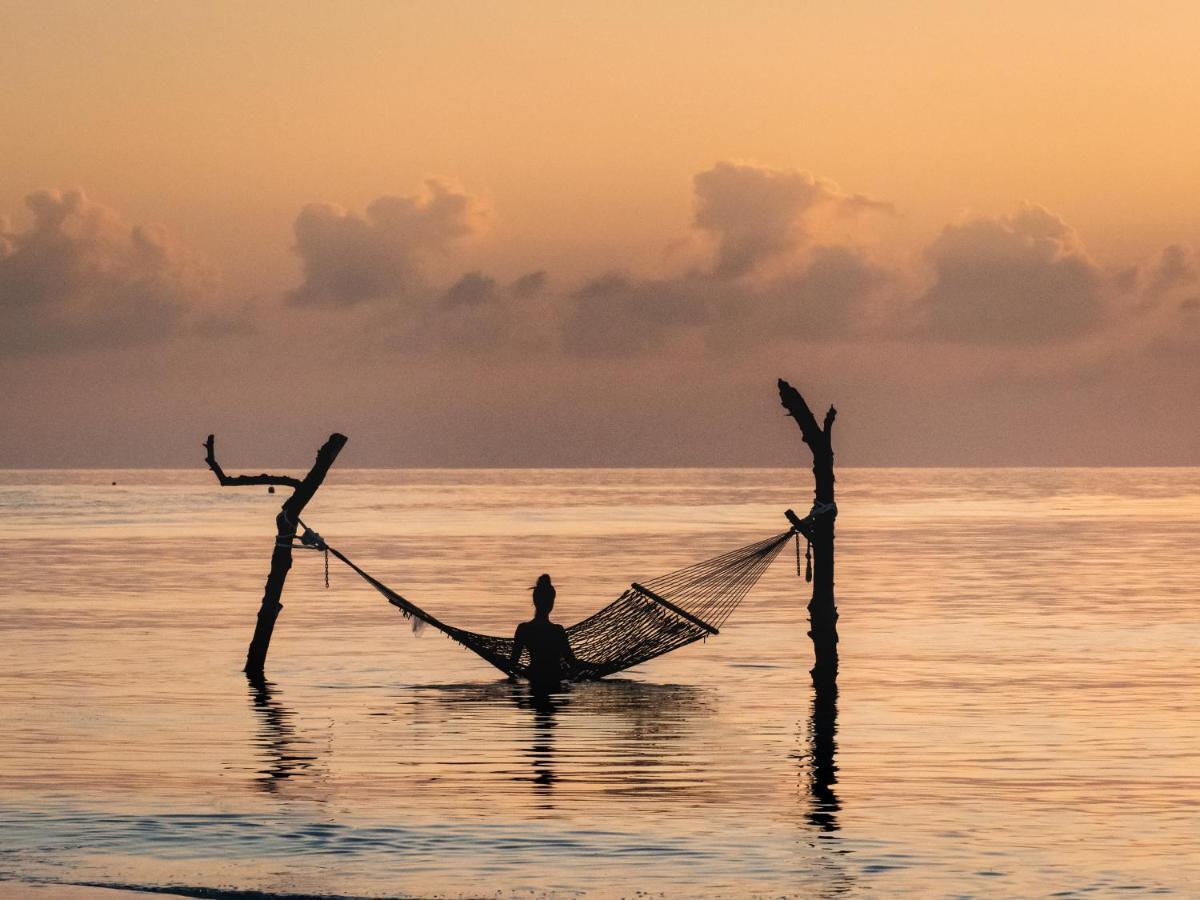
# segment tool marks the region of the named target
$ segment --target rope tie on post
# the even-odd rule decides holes
[[[326,590],[330,587],[329,570],[329,547],[319,533],[309,527],[297,517],[297,522],[304,528],[303,532],[300,536],[300,545],[295,549],[310,549],[322,551],[324,556],[324,578]]]
[[[812,545],[810,540],[806,539],[806,547],[804,555],[805,560],[804,575],[806,582],[812,582],[812,557],[811,553]],[[797,577],[801,576],[800,551],[800,532],[796,530],[795,535],[796,567]]]
[[[812,543],[811,530],[818,517],[829,515],[836,518],[837,508],[835,503],[827,503],[815,500],[808,515],[802,520],[791,510],[787,510],[785,515],[792,524],[792,531],[796,536],[796,556],[797,576],[800,576],[800,536],[804,536],[806,542],[804,576],[806,581],[811,583],[813,579],[812,560]]]
[[[836,503],[830,502],[815,501],[807,518],[814,520],[821,515],[831,514],[836,517],[837,513]],[[813,579],[812,562],[812,540],[806,534],[805,569],[805,581],[811,583]],[[797,567],[799,573],[799,533],[797,539]]]

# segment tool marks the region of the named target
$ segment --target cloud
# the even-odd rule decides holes
[[[304,206],[294,222],[295,249],[302,261],[304,278],[301,285],[286,295],[289,303],[347,307],[377,299],[400,296],[420,283],[423,262],[429,254],[443,252],[456,240],[478,232],[485,214],[479,200],[443,181],[430,178],[423,194],[403,197],[381,196],[369,204],[362,216],[332,204],[316,203]]]
[[[515,297],[521,299],[532,297],[540,293],[545,289],[547,282],[547,273],[543,270],[537,270],[525,274],[515,279],[509,287],[510,294]]]
[[[441,291],[427,286],[411,291],[405,303],[376,309],[371,326],[372,333],[383,345],[418,356],[468,354],[476,356],[521,358],[532,352],[542,353],[553,347],[557,323],[554,306],[550,298],[540,296],[546,275],[540,271],[528,273],[503,286],[496,278],[479,271],[471,271],[462,275]]]
[[[639,274],[616,270],[590,278],[575,289],[548,293],[546,272],[536,269],[507,282],[475,269],[440,284],[431,283],[424,269],[428,258],[478,230],[481,210],[473,196],[433,180],[421,196],[379,198],[361,215],[328,205],[307,206],[296,220],[297,249],[305,266],[305,282],[288,296],[291,302],[350,308],[387,297],[405,302],[372,305],[372,333],[384,344],[421,354],[462,351],[517,355],[532,347],[573,357],[623,357],[685,350],[734,356],[772,345],[885,341],[932,337],[970,349],[983,345],[1023,348],[1068,340],[1114,324],[1119,281],[1144,296],[1148,279],[1134,271],[1104,274],[1088,256],[1072,229],[1059,217],[1038,206],[1025,205],[1009,216],[971,219],[946,226],[924,252],[932,277],[887,260],[883,250],[850,239],[864,213],[891,212],[889,203],[843,191],[829,181],[804,172],[725,161],[695,175],[695,233],[708,255],[674,274]],[[1190,255],[1169,247],[1151,275],[1162,290],[1172,290],[1196,277]]]
[[[694,229],[712,238],[711,258],[693,270],[674,277],[642,278],[615,272],[591,280],[568,297],[562,330],[564,350],[582,356],[625,355],[661,349],[673,341],[693,334],[709,349],[732,352],[783,338],[817,339],[842,338],[865,330],[869,318],[867,301],[894,277],[888,270],[870,260],[862,249],[838,243],[816,243],[827,215],[856,217],[864,212],[891,211],[890,205],[861,195],[846,195],[831,183],[802,172],[725,162],[695,176],[696,209]]]
[[[695,274],[663,279],[640,279],[615,272],[590,281],[567,299],[568,312],[563,322],[563,344],[566,352],[585,356],[626,355],[659,350],[674,341],[692,334],[708,349],[732,354],[783,340],[842,340],[867,333],[876,318],[870,305],[873,296],[894,280],[891,272],[869,260],[860,250],[842,246],[813,247],[804,266],[785,275],[751,282],[731,282]]]
[[[1042,343],[1079,336],[1099,328],[1105,317],[1102,274],[1083,251],[1074,232],[1058,217],[1039,206],[1025,204],[1012,217],[980,218],[946,227],[925,252],[934,272],[934,283],[917,302],[930,335],[940,338],[977,344]]]
[[[813,249],[806,267],[793,276],[781,279],[770,287],[768,294],[780,314],[778,324],[785,333],[814,336],[844,336],[867,331],[869,312],[865,305],[870,297],[893,281],[893,274],[855,248],[843,246],[821,246]]]
[[[1193,285],[1198,279],[1197,268],[1193,253],[1183,246],[1177,245],[1170,245],[1163,250],[1152,272],[1148,290],[1151,296],[1155,298],[1163,296],[1178,287]]]
[[[180,243],[159,225],[128,225],[115,210],[89,200],[80,189],[63,192],[44,190],[29,195],[25,202],[34,219],[27,231],[15,231],[6,223],[0,223],[0,348],[11,353],[131,345],[162,339],[168,335],[230,327],[216,312],[201,308],[216,286],[215,272],[195,253]]]
[[[751,273],[763,264],[793,251],[808,239],[813,216],[820,212],[848,215],[893,210],[890,205],[859,194],[847,195],[831,182],[816,178],[809,173],[724,161],[693,177],[696,198],[695,227],[711,236],[715,242],[715,257],[709,274],[719,278],[734,278]]]
[[[552,348],[556,334],[555,310],[549,299],[519,294],[512,285],[501,286],[497,279],[477,271],[465,273],[441,293],[425,292],[400,308],[380,310],[373,330],[385,345],[414,356],[452,356],[464,353],[474,357],[522,359],[535,352],[543,353]]]
[[[497,284],[495,279],[476,271],[465,274],[444,293],[441,301],[443,305],[448,307],[467,306],[478,306],[493,297],[496,292]]]
[[[422,353],[469,348],[503,353],[505,348],[555,347],[569,355],[595,356],[647,352],[690,333],[712,348],[727,349],[756,338],[839,336],[861,327],[861,302],[891,277],[860,250],[828,241],[824,226],[835,220],[857,220],[862,213],[892,209],[861,194],[847,194],[828,181],[800,172],[723,161],[694,178],[696,210],[693,226],[709,256],[683,274],[642,276],[614,271],[589,279],[577,289],[549,295],[545,270],[530,271],[505,284],[480,271],[467,271],[446,285],[429,284],[424,264],[431,253],[448,251],[455,240],[476,232],[482,212],[476,199],[439,181],[430,181],[423,196],[377,199],[360,215],[329,204],[308,205],[295,221],[296,247],[304,268],[304,282],[287,296],[288,302],[346,309],[384,299],[403,299],[403,303],[373,304],[373,334],[393,347]]]
[[[686,327],[700,325],[711,318],[714,298],[712,281],[693,277],[674,279],[638,279],[622,273],[608,273],[586,283],[567,298],[567,312],[562,325],[563,348],[570,354],[584,356],[629,355],[658,348]]]
[[[1171,245],[1164,248],[1152,265],[1147,267],[1149,276],[1139,298],[1128,307],[1126,330],[1133,339],[1140,342],[1141,363],[1173,357],[1193,359],[1200,350],[1200,297],[1195,293],[1199,278],[1194,251],[1180,245]]]
[[[1189,296],[1166,305],[1155,322],[1155,328],[1142,350],[1139,362],[1142,366],[1183,362],[1192,382],[1198,382],[1200,372],[1194,364],[1200,352],[1200,296]]]

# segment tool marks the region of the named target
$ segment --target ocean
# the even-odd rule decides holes
[[[318,552],[296,553],[262,684],[249,684],[240,671],[261,596],[282,492],[222,487],[199,465],[194,471],[0,471],[0,652],[0,888],[51,897],[56,885],[90,885],[218,897],[247,892],[345,897],[714,897],[935,896],[976,897],[1200,895],[1200,469],[840,469],[836,574],[842,663],[836,704],[814,705],[805,605],[810,592],[788,547],[718,635],[601,682],[571,686],[546,704],[431,628],[422,634],[348,569]],[[546,571],[559,588],[555,619],[569,625],[608,603],[630,585],[785,530],[784,509],[806,512],[813,493],[808,469],[346,470],[335,467],[303,517],[331,543],[407,598],[458,627],[507,636],[529,613],[529,586]]]

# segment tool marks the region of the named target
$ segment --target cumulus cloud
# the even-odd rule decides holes
[[[545,289],[547,282],[547,273],[543,270],[537,270],[525,274],[515,279],[509,287],[510,294],[515,297],[521,299],[532,297],[540,293]]]
[[[1195,361],[1200,354],[1200,296],[1187,296],[1182,299],[1166,303],[1155,318],[1153,330],[1140,350],[1140,365],[1184,362],[1192,382],[1200,382],[1200,372],[1195,365]]]
[[[506,284],[480,271],[468,271],[443,290],[424,288],[411,292],[403,305],[378,308],[372,324],[372,332],[385,345],[416,355],[467,353],[474,355],[521,357],[532,352],[544,353],[555,347],[562,298],[545,296],[546,273],[538,270],[523,275]]]
[[[379,310],[371,332],[385,345],[412,355],[450,355],[466,353],[474,356],[524,358],[531,352],[543,353],[554,348],[557,321],[554,298],[536,296],[513,289],[515,284],[503,285],[496,279],[477,270],[464,274],[441,292],[424,292],[412,298],[401,307]]]
[[[563,324],[563,345],[568,352],[586,356],[624,355],[657,350],[680,338],[695,337],[708,349],[734,353],[750,347],[761,347],[781,339],[805,341],[842,340],[867,333],[874,325],[871,298],[893,281],[893,274],[855,249],[842,246],[814,246],[805,265],[785,275],[755,281],[736,283],[695,274],[659,279],[640,279],[622,274],[609,274],[590,281],[567,299],[568,312]]]
[[[1124,334],[1136,344],[1143,361],[1165,356],[1193,356],[1200,351],[1200,298],[1195,291],[1200,280],[1194,251],[1181,245],[1171,245],[1163,249],[1152,263],[1145,267],[1147,276],[1143,281],[1140,292],[1131,292],[1123,298],[1125,305],[1122,326]]]
[[[641,279],[618,273],[608,273],[586,283],[567,298],[568,310],[561,329],[564,348],[568,353],[586,356],[635,354],[660,347],[683,329],[702,324],[711,318],[715,298],[713,283],[704,279],[689,277],[674,279]]]
[[[676,277],[643,278],[611,273],[592,280],[567,298],[562,341],[567,352],[583,355],[628,354],[658,349],[677,339],[695,336],[708,348],[729,351],[782,338],[817,339],[842,338],[866,329],[869,298],[892,279],[891,273],[870,259],[862,249],[842,244],[819,242],[823,216],[856,216],[865,211],[891,211],[890,205],[863,196],[845,194],[830,182],[799,172],[723,161],[694,177],[696,200],[695,229],[713,240],[709,262]]]
[[[1065,221],[1042,207],[1026,204],[1009,216],[965,220],[945,227],[926,249],[927,274],[888,260],[882,249],[850,239],[864,213],[892,212],[892,206],[804,172],[722,161],[694,177],[695,211],[692,227],[707,255],[673,274],[612,271],[589,279],[573,290],[547,291],[547,274],[539,269],[506,281],[473,269],[441,284],[429,283],[426,260],[479,229],[481,210],[473,196],[434,180],[421,196],[379,198],[361,215],[327,205],[307,206],[296,220],[297,250],[304,264],[305,282],[288,296],[291,302],[344,308],[370,304],[374,336],[407,352],[523,352],[530,347],[589,357],[659,353],[680,347],[734,354],[780,342],[865,342],[926,336],[961,345],[966,353],[981,345],[1024,347],[1066,341],[1111,326],[1121,314],[1112,303],[1125,283],[1132,297],[1164,292],[1173,303],[1197,279],[1194,258],[1180,247],[1169,248],[1148,272],[1102,273]],[[1131,306],[1123,314],[1145,324],[1145,314]],[[403,299],[403,303],[368,304],[380,298]]]
[[[698,174],[692,179],[697,202],[693,225],[715,240],[715,255],[710,274],[720,278],[734,278],[751,273],[764,263],[793,251],[808,240],[812,218],[818,213],[853,214],[874,211],[891,211],[891,205],[859,194],[847,195],[831,182],[817,178],[806,172],[730,162],[719,162],[712,168]]]
[[[20,231],[0,222],[0,349],[14,352],[130,345],[160,339],[176,333],[226,327],[230,324],[201,305],[216,287],[213,269],[158,225],[128,225],[115,210],[88,199],[82,191],[46,191],[29,194],[25,203],[34,218],[28,230]]]
[[[843,246],[822,246],[814,248],[806,267],[793,276],[782,279],[770,288],[774,304],[779,310],[779,324],[787,334],[818,336],[845,335],[864,332],[868,328],[866,303],[870,297],[893,281],[893,274],[855,248]]]
[[[1170,245],[1163,250],[1152,272],[1148,289],[1151,296],[1156,298],[1169,293],[1175,289],[1192,285],[1198,281],[1197,268],[1194,254],[1181,245]]]
[[[1105,315],[1102,274],[1083,250],[1074,232],[1058,217],[1040,206],[1025,204],[1012,217],[980,218],[946,227],[925,253],[934,271],[934,282],[918,302],[931,336],[970,343],[1042,343],[1081,335],[1100,327]]]
[[[286,296],[290,303],[345,307],[382,298],[398,297],[420,283],[423,262],[429,254],[443,252],[456,240],[478,232],[485,214],[479,200],[443,181],[430,178],[422,195],[400,197],[382,196],[370,203],[362,216],[334,204],[320,203],[305,205],[294,222],[295,249],[302,261],[304,282]]]
[[[326,203],[306,206],[295,221],[296,249],[304,268],[304,282],[286,296],[289,302],[345,309],[368,304],[373,311],[375,336],[410,353],[467,348],[500,351],[507,346],[557,346],[569,355],[629,354],[652,350],[692,333],[708,346],[726,349],[758,338],[843,336],[859,328],[863,301],[890,278],[859,249],[830,242],[826,226],[837,219],[841,230],[863,213],[892,209],[889,205],[858,194],[847,194],[830,182],[801,172],[724,161],[694,178],[696,211],[692,227],[708,257],[680,275],[645,275],[612,272],[589,279],[578,289],[549,294],[547,272],[534,269],[505,284],[480,271],[467,271],[445,285],[430,284],[425,265],[429,254],[448,251],[456,240],[477,231],[482,212],[475,198],[440,181],[429,181],[422,196],[378,198],[360,215]],[[403,303],[370,304],[380,299],[403,299]]]
[[[441,301],[446,307],[469,306],[478,306],[486,302],[493,297],[497,289],[497,283],[495,279],[476,271],[465,274],[448,289],[444,294]]]

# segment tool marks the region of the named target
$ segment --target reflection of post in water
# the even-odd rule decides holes
[[[267,767],[258,771],[255,783],[260,790],[276,794],[287,779],[315,774],[319,756],[311,741],[299,736],[293,723],[296,714],[280,700],[279,692],[275,685],[259,675],[247,674],[253,706],[259,721],[259,727],[254,743],[265,751]]]
[[[838,690],[835,684],[824,686],[818,686],[815,690],[811,716],[808,724],[809,762],[808,784],[811,803],[807,818],[811,824],[823,831],[830,832],[838,830],[837,814],[841,807],[833,786],[837,783],[836,746],[837,711]]]

